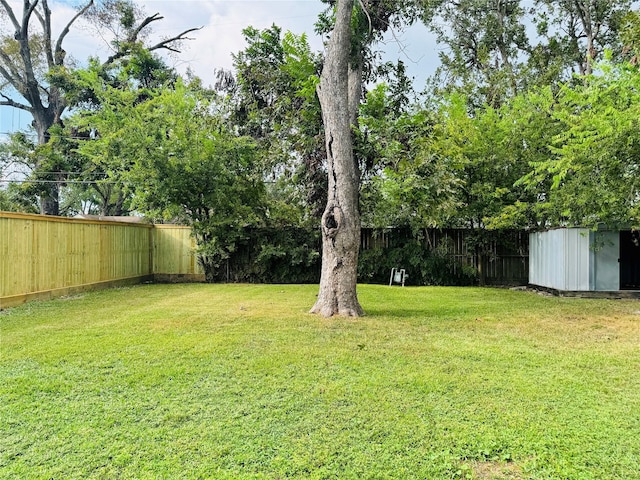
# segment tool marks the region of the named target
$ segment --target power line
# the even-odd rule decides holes
[[[23,130],[16,130],[12,132],[1,131],[0,135],[12,135],[15,133],[21,133],[28,137],[35,138],[37,137],[37,133],[31,132],[27,132]],[[97,138],[93,138],[85,136],[61,135],[57,135],[56,138],[70,139],[75,140],[94,140]]]
[[[22,180],[0,179],[0,183],[5,183],[9,184],[16,183],[21,184],[25,183],[46,184],[77,184],[94,185],[98,182],[94,181],[82,180],[43,180],[39,179],[31,180]],[[100,181],[99,185],[116,185],[120,182],[108,181]]]
[[[55,175],[60,174],[82,176],[92,176],[96,177],[99,176],[106,177],[110,176],[106,173],[97,172],[59,171],[44,171],[36,170],[35,173],[42,175]],[[19,171],[15,170],[13,171],[9,171],[4,174],[6,176],[14,174],[20,174],[25,175],[30,172]]]

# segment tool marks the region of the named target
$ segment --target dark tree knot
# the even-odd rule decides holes
[[[334,205],[328,207],[323,215],[322,222],[324,232],[327,237],[332,238],[336,235],[341,226],[342,220],[342,212],[340,207]]]

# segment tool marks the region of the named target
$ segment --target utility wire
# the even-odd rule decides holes
[[[25,183],[46,184],[79,184],[92,185],[96,184],[96,181],[72,180],[44,180],[40,179],[30,180],[22,180],[0,179],[0,183],[5,183],[10,184],[14,183],[21,184]],[[100,185],[116,185],[120,182],[108,181],[100,181]]]
[[[93,138],[84,136],[61,135],[57,135],[56,137],[59,138],[77,140],[95,140],[100,137]],[[17,130],[13,132],[0,132],[0,135],[7,135],[9,136],[15,133],[19,132],[29,137],[34,138],[38,137],[36,133],[21,131],[22,130]]]
[[[55,175],[60,174],[81,176],[82,175],[91,176],[98,177],[96,176],[108,177],[108,173],[92,172],[83,172],[61,171],[39,171],[38,169],[35,173],[42,175]],[[5,177],[6,176],[14,174],[19,174],[26,175],[34,172],[15,171],[9,171],[4,173]]]

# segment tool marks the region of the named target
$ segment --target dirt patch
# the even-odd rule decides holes
[[[474,477],[479,480],[521,480],[525,478],[521,467],[513,462],[483,461],[472,462],[471,466]]]

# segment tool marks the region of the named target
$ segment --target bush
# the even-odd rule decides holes
[[[475,285],[477,281],[477,270],[472,266],[462,265],[449,256],[446,245],[442,244],[433,249],[429,249],[418,240],[410,239],[401,245],[393,247],[376,247],[360,252],[358,271],[358,281],[365,283],[389,283],[391,268],[404,268],[409,276],[405,284],[412,285],[454,285],[458,286]]]
[[[475,264],[477,256],[468,252],[477,250],[477,238],[470,234],[451,236],[451,232],[441,232],[430,237],[424,233],[416,235],[407,230],[393,229],[384,231],[378,230],[363,234],[365,248],[361,248],[358,269],[358,282],[388,284],[391,268],[404,268],[409,276],[406,285],[435,285],[466,286],[479,284],[479,276]],[[321,268],[321,235],[319,229],[292,227],[257,227],[244,229],[234,237],[233,248],[228,250],[228,258],[224,259],[206,280],[215,282],[276,283],[319,283]],[[526,248],[526,244],[515,243],[514,234],[504,233],[493,233],[488,239],[483,237],[483,247],[496,245],[484,255],[522,254],[517,248]],[[460,241],[465,246],[461,250]]]
[[[320,230],[286,227],[284,228],[257,228],[245,230],[245,237],[236,243],[235,248],[226,261],[216,272],[211,280],[216,281],[254,283],[318,283],[320,276],[321,263],[320,250]]]

